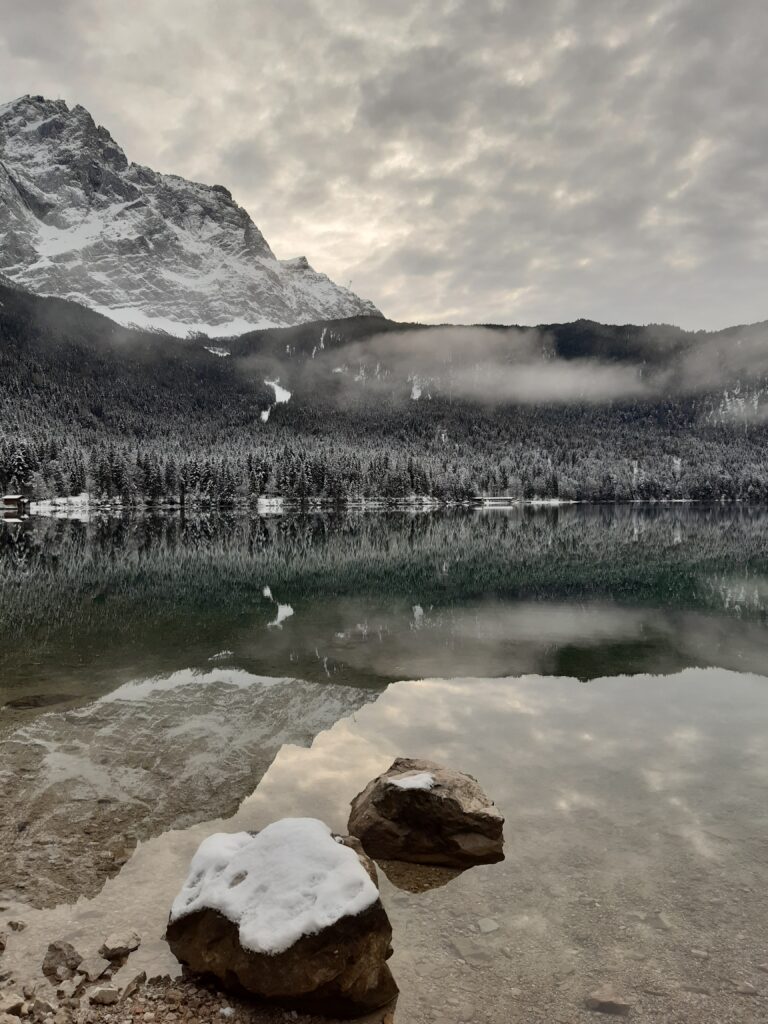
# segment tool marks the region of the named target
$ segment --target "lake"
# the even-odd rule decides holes
[[[33,978],[48,942],[59,937],[82,941],[125,922],[146,936],[131,962],[159,975],[176,969],[160,934],[196,844],[211,832],[258,828],[283,815],[313,815],[344,832],[351,798],[399,754],[432,759],[474,774],[505,815],[506,860],[450,878],[380,870],[382,896],[394,928],[393,970],[402,992],[395,1019],[403,1024],[595,1019],[583,1006],[585,994],[607,981],[627,996],[639,1021],[764,1021],[768,1008],[768,515],[763,509],[672,505],[244,517],[42,519],[0,524],[0,798],[2,802],[0,904],[28,927],[11,935],[0,968]]]

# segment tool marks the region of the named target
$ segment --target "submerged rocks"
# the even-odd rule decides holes
[[[631,1009],[631,1004],[622,997],[616,994],[610,986],[606,985],[591,993],[585,1000],[585,1007],[591,1011],[618,1016],[629,1016]]]
[[[386,962],[391,953],[391,926],[378,894],[375,869],[356,842],[333,836],[325,824],[314,819],[282,819],[257,834],[217,834],[204,840],[193,859],[189,878],[173,904],[166,939],[177,958],[195,972],[214,974],[224,984],[301,1009],[351,1017],[382,1007],[393,999],[398,991]]]
[[[353,800],[348,826],[350,834],[359,838],[367,854],[374,858],[464,868],[503,860],[503,817],[472,776],[424,760],[397,758],[388,771],[375,779]]]
[[[50,943],[42,964],[43,974],[50,979],[59,980],[64,980],[72,977],[80,964],[83,958],[71,944],[62,940]]]
[[[77,970],[78,974],[83,974],[88,982],[94,982],[101,978],[111,965],[109,960],[99,956],[84,959],[78,966]]]
[[[0,993],[0,1014],[19,1015],[22,1007],[25,1001],[23,995],[12,991],[4,991]]]

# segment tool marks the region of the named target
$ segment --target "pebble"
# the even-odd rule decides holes
[[[85,977],[89,982],[93,982],[99,979],[111,966],[110,961],[102,957],[95,956],[85,959],[78,965],[77,972]]]
[[[709,959],[710,954],[706,951],[701,949],[691,949],[690,951],[691,955],[697,959],[701,960],[705,960]]]
[[[585,1003],[586,1008],[592,1011],[621,1016],[629,1015],[631,1008],[631,1004],[616,994],[610,986],[606,985],[586,996]]]
[[[108,959],[117,959],[127,955],[139,948],[141,941],[141,937],[136,931],[128,931],[126,932],[116,932],[109,935],[104,941],[99,950],[100,955]]]
[[[119,990],[114,986],[109,986],[105,985],[96,987],[89,992],[89,999],[92,1004],[103,1005],[111,1005],[117,1002],[119,998]]]
[[[758,991],[755,986],[748,982],[734,982],[736,993],[746,995],[757,995]]]
[[[481,934],[489,934],[498,930],[500,926],[493,918],[483,918],[478,921],[478,928]]]
[[[0,993],[0,1014],[18,1014],[25,1001],[23,995],[7,990]]]

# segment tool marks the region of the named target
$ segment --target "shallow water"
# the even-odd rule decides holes
[[[743,1021],[767,1019],[768,947],[768,703],[765,514],[632,510],[607,517],[582,509],[566,516],[467,517],[269,525],[267,542],[253,546],[253,524],[210,525],[206,541],[174,545],[167,524],[106,529],[35,526],[37,551],[16,580],[18,629],[6,628],[6,699],[56,693],[62,681],[61,654],[70,651],[66,705],[5,710],[2,783],[7,856],[0,877],[8,915],[24,918],[28,928],[12,936],[2,964],[22,978],[34,975],[48,941],[61,936],[94,948],[118,922],[136,927],[146,939],[129,964],[154,975],[175,970],[161,937],[167,912],[199,840],[214,830],[256,829],[282,815],[314,815],[343,832],[350,799],[398,754],[430,758],[473,773],[505,814],[506,861],[472,870],[423,893],[402,891],[381,873],[382,893],[395,930],[393,968],[402,991],[396,1019],[403,1022],[587,1020],[583,997],[607,980],[628,997],[637,1020]],[[60,584],[67,585],[67,606],[50,613]],[[40,562],[53,543],[60,553],[53,570]],[[745,981],[757,986],[757,996],[738,992]]]

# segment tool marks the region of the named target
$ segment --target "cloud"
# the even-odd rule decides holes
[[[540,0],[535,5],[505,0],[271,0],[151,2],[0,0],[0,99],[38,92],[83,103],[137,162],[231,188],[282,258],[305,253],[316,267],[371,299],[391,317],[432,321],[545,323],[587,316],[609,322],[671,322],[709,328],[768,317],[764,294],[768,230],[768,111],[761,86],[768,35],[768,9],[761,0],[724,4],[717,0],[615,0]]]

